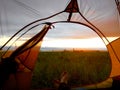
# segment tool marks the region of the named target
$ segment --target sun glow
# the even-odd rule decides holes
[[[41,47],[42,48],[61,48],[68,49],[72,48],[77,49],[104,49],[105,51],[106,47],[102,40],[98,37],[94,38],[80,39],[61,39],[57,38],[59,39],[55,38],[49,38],[45,37],[43,40]],[[23,40],[19,41],[18,41],[13,44],[12,45],[12,41],[8,44],[6,45],[8,46],[13,45],[11,46],[17,47],[21,45],[25,42],[25,40],[21,41]],[[8,39],[9,38],[5,37],[1,39],[0,40],[0,46],[2,46]],[[109,37],[109,41],[112,41],[116,39],[118,37],[114,38],[116,37]]]
[[[92,49],[95,48],[93,49],[100,48],[98,49],[104,48],[105,50],[106,47],[102,40],[99,39],[101,38],[91,38],[89,39],[56,39],[44,40],[42,44],[42,47],[57,48],[70,48],[85,49]]]
[[[16,46],[17,47],[23,44],[25,41],[23,39],[22,41],[18,40],[14,43],[13,42],[18,38],[14,38],[5,46]],[[2,37],[4,38],[0,38],[0,46],[4,45],[9,39],[9,37]]]

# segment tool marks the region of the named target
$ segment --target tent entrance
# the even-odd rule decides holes
[[[105,46],[103,42],[99,36],[92,30],[90,28],[83,25],[78,24],[74,23],[69,23],[63,22],[65,23],[57,23],[53,24],[55,28],[49,30],[45,37],[44,37],[41,48],[41,52],[39,53],[36,65],[35,70],[33,74],[33,78],[32,83],[33,87],[42,88],[46,87],[51,88],[55,87],[54,86],[54,83],[49,83],[54,81],[54,79],[59,79],[60,75],[63,71],[67,71],[69,73],[70,77],[70,83],[71,85],[76,87],[77,86],[79,87],[90,84],[93,84],[106,80],[109,76],[111,69],[111,64],[109,55],[106,48],[104,49],[106,50],[99,48],[90,48],[93,46],[89,45],[92,44],[96,44],[96,39],[95,42],[91,41],[88,43],[89,40],[87,39],[91,38],[91,40],[97,37],[100,42]],[[87,46],[87,47],[86,47],[82,47],[86,45],[87,43]],[[106,73],[106,68],[109,71],[107,72]],[[35,84],[34,85],[34,80],[37,83]],[[99,71],[99,75],[94,74],[96,73],[98,74],[98,73]],[[80,47],[83,43],[84,45]],[[101,80],[97,80],[100,79],[101,77]],[[65,32],[63,33],[60,32]],[[91,47],[88,47],[89,46],[91,46]],[[102,67],[100,66],[103,65]],[[92,78],[95,77],[94,79]],[[35,78],[40,78],[38,79]],[[88,69],[89,67],[89,71]],[[101,71],[101,75],[100,73]]]

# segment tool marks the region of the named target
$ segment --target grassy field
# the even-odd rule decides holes
[[[58,79],[60,78],[60,74],[64,71],[67,71],[69,74],[69,81],[68,81],[70,85],[74,87],[75,86],[81,86],[85,85],[92,84],[105,80],[109,76],[111,68],[110,58],[109,57],[108,52],[104,51],[65,51],[55,52],[50,51],[52,52],[40,52],[33,75],[32,84],[32,88],[53,88],[54,86],[53,81]]]

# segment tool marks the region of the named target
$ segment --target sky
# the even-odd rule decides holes
[[[85,26],[71,23],[58,23],[60,24],[55,24],[55,28],[51,30],[50,29],[45,37],[44,37],[42,45],[42,48],[56,48],[61,49],[59,48],[68,49],[77,49],[81,50],[88,49],[95,49],[102,50],[100,49],[104,50],[103,49],[105,50],[106,49],[105,45],[101,39],[94,31],[89,28]],[[66,27],[61,27],[61,26],[65,26]]]
[[[85,26],[77,24],[69,23],[59,23],[54,25],[55,28],[50,29],[46,35],[45,36],[42,43],[41,47],[42,49],[40,50],[45,50],[46,47],[46,51],[47,50],[62,49],[60,50],[68,49],[85,50],[106,50],[106,47],[104,43],[98,35],[91,29]],[[16,42],[17,43],[13,44],[14,47],[19,46],[23,43],[24,43],[24,39],[27,39],[25,38],[21,40]],[[2,43],[6,43],[5,42],[7,39],[7,37],[3,39]]]
[[[55,39],[57,40],[54,39],[50,41],[43,41],[42,46],[42,47],[45,51],[45,48],[51,50],[57,49],[61,50],[59,49],[66,50],[106,50],[106,48],[104,44],[100,39],[101,38],[94,38],[90,39]]]

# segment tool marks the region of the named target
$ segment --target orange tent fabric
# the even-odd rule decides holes
[[[14,51],[13,51],[9,57],[14,57],[16,61],[18,64],[18,69],[15,75],[14,74],[10,75],[9,81],[6,84],[4,88],[7,89],[14,89],[18,88],[16,89],[29,90],[30,88],[32,76],[32,73],[34,69],[35,64],[37,59],[38,53],[39,55],[39,51],[41,44],[42,40],[45,35],[50,28],[50,25],[45,25],[43,29],[36,35],[30,39],[21,46],[19,47]],[[10,84],[10,85],[8,84],[12,82],[14,84]],[[4,57],[5,59],[5,56]]]

